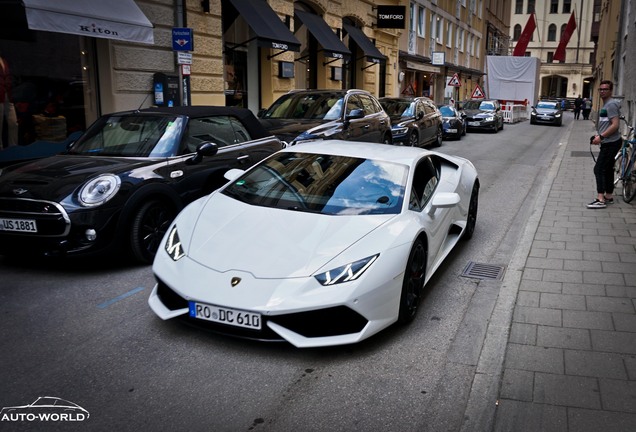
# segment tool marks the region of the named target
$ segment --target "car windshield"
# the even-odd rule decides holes
[[[269,119],[315,119],[334,120],[342,117],[344,95],[341,93],[292,93],[285,95],[280,98],[266,111],[262,114],[262,118]]]
[[[382,100],[381,104],[385,111],[391,116],[410,117],[414,117],[414,102],[394,100]]]
[[[399,164],[353,157],[302,153],[283,152],[274,155],[240,177],[223,190],[223,194],[252,205],[332,215],[391,214],[396,214],[401,211],[408,170],[407,166]]]
[[[537,104],[537,108],[550,109],[556,109],[556,102],[540,102]]]
[[[440,111],[444,117],[454,117],[455,115],[455,113],[452,108],[451,108],[447,106],[443,106],[439,108]]]
[[[466,101],[463,105],[464,110],[465,109],[469,109],[490,110],[494,110],[495,108],[493,103],[489,101]]]
[[[69,150],[69,154],[84,155],[117,156],[128,157],[167,157],[176,155],[178,151],[181,132],[184,121],[183,117],[171,115],[166,116],[158,115],[127,114],[105,116],[97,120],[79,140]]]

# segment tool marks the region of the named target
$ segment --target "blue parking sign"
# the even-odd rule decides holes
[[[192,28],[172,28],[172,46],[174,51],[193,51],[193,35]]]

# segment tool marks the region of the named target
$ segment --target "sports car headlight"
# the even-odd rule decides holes
[[[495,120],[496,119],[492,116],[491,116],[484,118],[484,121],[489,122],[491,122]]]
[[[173,261],[177,261],[186,255],[182,244],[179,238],[176,225],[174,225],[169,232],[166,240],[165,247],[166,251]]]
[[[558,113],[554,115],[556,116],[554,117],[558,117],[557,118],[562,116],[560,115],[562,114]]]
[[[397,126],[392,128],[392,133],[395,135],[399,135],[406,134],[408,131],[408,127],[401,127]]]
[[[89,207],[98,206],[110,200],[117,192],[121,184],[121,180],[118,176],[111,174],[103,174],[87,182],[82,188],[79,193],[79,199],[82,206]]]
[[[334,285],[355,280],[361,276],[373,263],[379,256],[379,254],[377,254],[348,264],[325,272],[314,276],[322,285]]]
[[[538,114],[536,112],[532,111],[531,114],[531,116],[535,116]]]

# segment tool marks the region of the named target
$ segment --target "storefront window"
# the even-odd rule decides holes
[[[89,92],[88,74],[92,68],[89,60],[92,56],[82,45],[82,38],[78,36],[47,32],[30,32],[29,37],[24,40],[0,40],[0,55],[9,72],[3,74],[4,88],[16,114],[18,126],[15,132],[10,127],[2,128],[3,136],[2,142],[5,147],[10,140],[8,134],[17,133],[15,139],[19,145],[26,145],[38,141],[64,141],[71,133],[85,131],[87,125],[96,119],[93,115],[87,115],[87,104],[96,105],[96,92]],[[87,100],[90,93],[94,100]]]

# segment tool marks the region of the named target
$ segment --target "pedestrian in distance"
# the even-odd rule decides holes
[[[579,96],[575,99],[574,104],[574,109],[573,111],[575,120],[579,120],[583,102],[580,93]]]
[[[604,80],[600,82],[599,88],[600,96],[603,102],[603,106],[599,111],[599,116],[597,124],[597,134],[591,139],[590,143],[594,145],[600,145],[600,149],[594,169],[597,191],[597,198],[586,206],[587,208],[594,209],[601,209],[614,202],[613,196],[614,186],[614,167],[615,157],[622,145],[622,139],[619,131],[620,111],[620,102],[612,98],[613,83],[609,80]]]
[[[584,120],[588,120],[592,107],[592,103],[591,99],[585,98],[583,99],[582,112]]]
[[[564,111],[566,110],[566,101],[567,100],[563,99],[561,101],[561,110]]]

